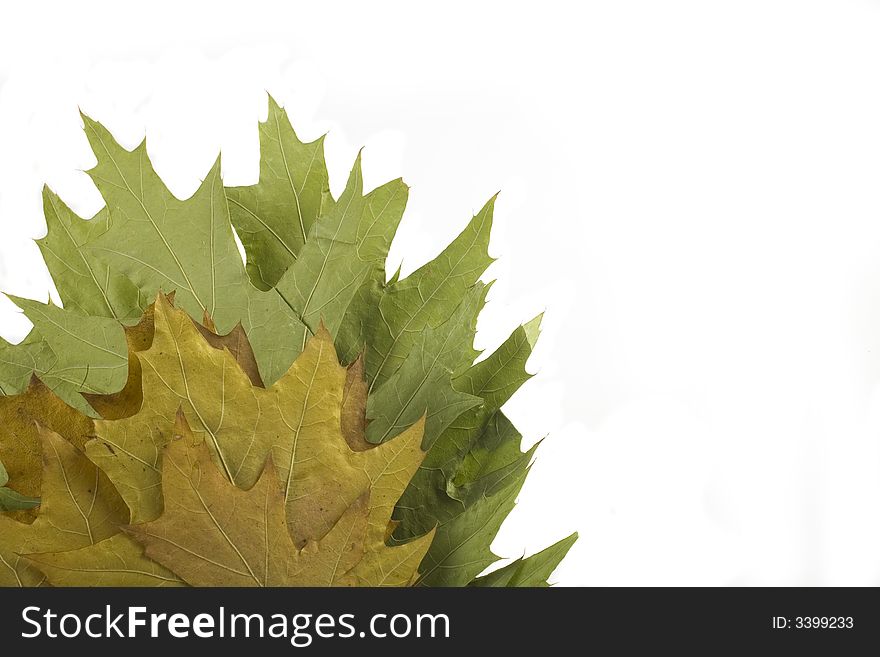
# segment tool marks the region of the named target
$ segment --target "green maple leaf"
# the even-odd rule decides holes
[[[0,337],[0,395],[14,395],[23,391],[34,373],[44,371],[52,366],[56,359],[54,354],[45,342],[40,339],[38,335],[32,333],[20,344],[11,344]]]
[[[127,349],[122,326],[114,320],[102,317],[88,316],[49,304],[7,295],[34,325],[34,329],[20,345],[13,345],[0,341],[0,387],[5,395],[23,392],[32,375],[36,375],[69,404],[89,415],[96,414],[80,393],[107,394],[119,391],[125,384],[128,370]]]
[[[314,332],[321,323],[335,336],[351,302],[366,277],[383,265],[393,237],[404,211],[408,196],[408,189],[399,178],[364,195],[360,155],[358,155],[345,190],[338,201],[328,213],[313,225],[308,240],[300,251],[296,260],[279,281],[276,290],[302,321]]]
[[[426,586],[457,587],[469,585],[483,570],[500,559],[489,549],[504,521],[513,509],[528,472],[526,469],[511,483],[495,494],[481,496],[469,506],[466,513],[459,514],[438,527],[434,541],[420,568],[420,578],[417,585]]]
[[[62,388],[95,394],[107,394],[118,392],[125,384],[128,374],[127,348],[123,326],[113,319],[83,315],[56,306],[50,302],[46,304],[35,301],[7,295],[34,325],[34,329],[55,356],[53,365],[38,372],[44,382],[54,389]]]
[[[134,323],[140,318],[142,310],[148,301],[134,283],[119,273],[114,271],[104,262],[87,256],[87,249],[97,238],[108,230],[110,209],[106,206],[94,217],[86,221],[77,216],[65,203],[46,186],[43,191],[43,204],[47,227],[47,235],[36,241],[55,284],[64,308],[88,316],[113,318],[124,324]]]
[[[488,548],[512,507],[538,445],[523,453],[520,448],[522,436],[499,409],[530,377],[524,368],[539,334],[540,316],[513,332],[497,351],[453,380],[455,388],[483,399],[483,404],[461,415],[435,442],[425,462],[398,506],[394,518],[400,523],[394,534],[394,540],[406,541],[410,535],[418,535],[425,526],[437,526],[437,537],[422,567],[421,584],[435,586],[463,586],[498,558]],[[479,527],[479,532],[473,537],[468,529]]]
[[[301,142],[292,128],[285,112],[270,95],[267,121],[258,124],[261,155],[259,181],[257,185],[225,188],[230,205],[230,217],[247,253],[247,269],[253,283],[260,289],[267,290],[275,286],[297,257],[318,217],[328,212],[334,204],[329,188],[329,183],[323,150],[323,136],[310,144]]]
[[[542,551],[529,557],[517,559],[512,563],[489,574],[474,580],[470,585],[477,587],[546,587],[552,574],[577,540],[579,534],[575,533]]]
[[[435,329],[448,320],[456,311],[462,299],[493,260],[488,254],[488,246],[493,217],[495,198],[493,197],[469,223],[465,230],[436,258],[401,280],[394,280],[380,290],[371,291],[372,286],[366,287],[356,305],[349,310],[340,338],[342,354],[349,356],[366,348],[366,371],[371,390],[376,390],[392,377],[414,350],[415,344],[426,330]],[[460,361],[472,362],[475,354],[462,350]],[[480,309],[474,308],[474,317]]]
[[[400,523],[394,537],[400,541],[422,533],[439,521],[441,534],[445,523],[467,511],[470,505],[484,495],[501,487],[525,471],[534,450],[524,453],[520,451],[521,436],[499,410],[530,377],[525,367],[537,339],[541,320],[540,316],[516,330],[494,353],[453,380],[452,384],[457,391],[482,399],[482,404],[460,415],[438,438],[402,500],[395,517]]]
[[[427,426],[424,446],[429,448],[446,427],[462,413],[480,404],[481,398],[453,388],[452,377],[472,349],[475,318],[486,291],[486,286],[478,283],[467,292],[453,315],[444,323],[435,328],[425,329],[400,368],[370,396],[367,406],[367,440],[372,443],[381,443],[393,437],[427,411]]]
[[[98,256],[116,271],[124,272],[142,290],[167,288],[175,291],[177,304],[195,317],[211,316],[221,332],[229,330],[238,322],[240,310],[246,306],[245,274],[229,225],[220,176],[220,161],[216,161],[200,187],[190,199],[178,200],[164,184],[154,170],[148,156],[145,140],[132,151],[123,149],[103,126],[83,114],[86,134],[97,159],[97,164],[88,173],[112,211],[108,215],[107,228],[86,247],[93,256]]]
[[[521,436],[499,409],[528,378],[524,366],[537,337],[540,318],[517,330],[497,352],[475,368],[465,369],[477,354],[470,348],[477,314],[482,307],[485,293],[465,310],[460,302],[492,261],[487,251],[494,207],[494,197],[472,220],[466,229],[438,257],[401,281],[398,272],[386,285],[384,266],[363,270],[364,278],[350,302],[335,339],[342,358],[350,363],[363,351],[370,398],[367,408],[367,438],[371,443],[384,441],[422,412],[429,412],[425,446],[431,446],[425,463],[401,500],[394,518],[400,522],[394,540],[408,540],[439,523],[438,536],[448,535],[449,549],[467,555],[469,546],[481,555],[477,562],[489,565],[495,558],[479,540],[456,546],[456,531],[481,523],[491,494],[496,502],[509,497],[526,470],[535,450],[520,451]],[[422,582],[465,584],[473,569],[452,579],[430,576]],[[442,538],[431,547],[436,562],[444,561]],[[505,504],[494,515],[499,525],[507,513]],[[356,277],[349,275],[344,278],[350,283]]]
[[[120,327],[109,319],[130,325],[140,317],[143,297],[137,287],[129,280],[103,263],[87,256],[85,248],[108,229],[109,209],[105,208],[89,221],[82,220],[49,189],[44,187],[43,202],[48,234],[37,242],[64,305],[63,309],[29,300],[11,297],[36,327],[20,345],[11,345],[0,339],[0,394],[10,395],[22,392],[33,374],[37,375],[68,403],[88,414],[95,414],[79,393],[106,394],[118,391],[123,383],[127,368],[124,341],[120,342]]]
[[[133,152],[123,149],[103,126],[84,116],[86,133],[99,162],[89,173],[111,210],[106,229],[85,247],[89,257],[101,261],[136,284],[143,297],[152,299],[158,291],[175,292],[177,304],[198,321],[208,316],[220,333],[227,333],[240,323],[248,334],[263,378],[268,384],[277,379],[300,351],[304,342],[305,327],[277,294],[260,290],[250,283],[233,236],[228,207],[220,176],[219,158],[194,196],[185,200],[177,199],[163,183],[150,164],[145,140]]]

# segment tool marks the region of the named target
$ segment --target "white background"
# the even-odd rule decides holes
[[[99,210],[102,201],[83,172],[94,162],[80,128],[77,106],[106,124],[130,148],[146,133],[154,165],[179,197],[191,194],[221,148],[227,184],[257,181],[257,119],[265,114],[267,88],[289,109],[301,137],[311,139],[329,130],[327,155],[333,189],[339,191],[358,147],[365,144],[365,180],[370,187],[402,174],[412,186],[411,202],[391,259],[410,271],[440,250],[494,191],[501,190],[491,252],[501,258],[486,278],[498,278],[477,341],[495,347],[517,323],[546,308],[545,333],[532,365],[541,373],[506,408],[531,442],[548,433],[520,503],[495,545],[500,553],[513,558],[579,529],[582,538],[554,578],[562,585],[880,584],[880,5],[865,1],[646,1],[491,3],[180,2],[7,3],[0,23],[0,289],[43,299],[51,286],[32,240],[45,232],[39,193],[44,180],[83,216]],[[0,335],[17,341],[29,328],[6,299],[0,301]]]

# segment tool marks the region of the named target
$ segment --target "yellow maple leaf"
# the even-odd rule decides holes
[[[173,571],[189,584],[199,586],[342,586],[372,581],[403,585],[411,582],[430,539],[399,547],[375,545],[373,524],[379,521],[378,508],[369,503],[370,493],[365,493],[347,507],[335,525],[319,540],[309,540],[300,551],[295,545],[288,524],[283,484],[270,457],[255,485],[249,490],[240,489],[228,480],[217,466],[204,440],[194,436],[181,412],[176,421],[175,437],[163,451],[162,480],[164,511],[156,520],[128,527],[126,531],[144,546],[146,556]],[[383,508],[381,513],[387,523],[391,511]]]
[[[87,454],[110,477],[131,509],[133,523],[151,522],[162,516],[163,451],[172,439],[178,409],[184,416],[196,440],[201,441],[224,479],[243,491],[249,491],[263,478],[265,462],[271,457],[279,480],[290,534],[297,549],[323,539],[362,496],[368,494],[366,541],[373,550],[383,549],[393,508],[424,458],[421,448],[424,419],[390,442],[361,451],[353,450],[343,433],[342,417],[346,387],[357,385],[339,362],[329,333],[319,329],[286,374],[268,389],[256,384],[228,344],[218,350],[186,313],[176,309],[163,294],[154,303],[152,339],[148,348],[133,352],[142,370],[142,402],[139,411],[125,418],[95,421],[96,439],[87,444]],[[431,540],[430,535],[395,549],[405,571],[408,562],[423,554]],[[404,583],[403,576],[379,575],[380,583]],[[359,572],[370,569],[361,564]]]
[[[53,431],[39,427],[43,464],[43,491],[42,502],[35,520],[30,524],[19,522],[6,515],[0,516],[0,585],[35,585],[42,579],[22,556],[29,553],[66,551],[94,545],[118,533],[129,518],[128,508],[103,473],[73,444]]]

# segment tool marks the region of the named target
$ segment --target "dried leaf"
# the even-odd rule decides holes
[[[53,587],[90,587],[101,586],[124,587],[176,587],[185,586],[184,582],[173,573],[145,555],[143,547],[127,534],[119,533],[96,544],[73,550],[26,555],[25,561],[33,568],[41,572]]]
[[[436,328],[424,330],[415,346],[401,367],[380,387],[370,396],[367,406],[368,425],[366,435],[368,441],[375,444],[389,440],[427,412],[425,447],[430,448],[436,438],[461,414],[481,404],[481,398],[454,389],[451,381],[457,367],[461,366],[463,352],[470,350],[473,339],[472,321],[485,294],[485,286],[477,284],[466,295],[451,318]]]
[[[368,385],[364,377],[364,356],[360,356],[348,367],[343,395],[341,418],[342,433],[351,449],[358,452],[367,450],[376,446],[366,441],[365,435],[366,425],[366,411],[368,392]]]
[[[364,195],[360,153],[349,176],[346,188],[339,200],[328,213],[313,225],[308,238],[294,262],[278,282],[276,290],[304,324],[314,333],[322,324],[335,336],[352,299],[367,276],[385,261],[393,236],[402,217],[408,197],[408,189],[399,178]]]
[[[270,95],[267,120],[259,125],[260,149],[261,153],[259,183],[253,186],[226,188],[231,220],[247,253],[247,270],[254,285],[263,290],[273,288],[296,259],[318,217],[330,210],[333,204],[323,150],[323,136],[310,144],[301,142],[292,128],[285,112]]]
[[[481,587],[545,587],[549,585],[548,580],[579,537],[575,533],[538,553],[526,558],[517,559],[512,563],[472,582],[470,586]]]
[[[40,498],[42,491],[42,445],[41,428],[59,434],[67,441],[79,449],[83,449],[93,430],[92,420],[65,403],[38,379],[32,379],[29,387],[21,394],[13,396],[0,396],[0,456],[8,473],[10,485],[19,493],[27,497]],[[33,509],[12,514],[15,519],[24,522],[31,522],[37,517]]]
[[[122,389],[128,377],[127,347],[123,327],[113,319],[81,315],[54,305],[6,295],[23,310],[26,317],[34,324],[34,328],[56,356],[55,361],[51,367],[38,373],[47,385],[54,389],[59,385],[62,389],[95,394],[115,393]],[[73,403],[65,397],[70,404],[78,407],[80,403]]]
[[[283,486],[270,459],[254,487],[246,491],[237,487],[217,468],[205,443],[191,433],[181,413],[176,424],[178,437],[167,446],[164,453],[162,485],[165,502],[163,513],[157,520],[129,527],[126,531],[146,546],[146,556],[171,569],[192,586],[336,586],[348,583],[347,572],[361,564],[368,554],[371,563],[363,568],[374,578],[377,571],[394,572],[411,582],[419,562],[411,557],[413,547],[391,548],[383,546],[366,546],[374,513],[385,514],[389,509],[368,504],[369,493],[363,494],[347,508],[331,530],[320,540],[307,542],[300,552],[294,544],[288,524]],[[409,566],[408,573],[400,573],[401,561]],[[422,554],[428,545],[419,545]]]
[[[408,188],[399,179],[364,194],[359,155],[339,202],[329,194],[322,142],[300,143],[283,110],[270,98],[268,120],[260,126],[260,182],[254,187],[223,189],[218,161],[191,199],[176,199],[151,167],[145,143],[128,152],[99,124],[82,117],[98,163],[89,173],[108,205],[89,221],[81,220],[48,189],[43,192],[49,234],[39,242],[65,308],[18,300],[37,326],[19,346],[0,341],[0,396],[0,423],[0,453],[9,471],[9,486],[0,485],[0,504],[29,506],[41,491],[41,463],[36,421],[63,434],[71,446],[87,443],[88,454],[120,491],[135,524],[183,533],[185,509],[197,508],[162,493],[172,452],[178,411],[191,428],[191,447],[203,451],[196,461],[213,479],[211,508],[224,509],[222,499],[256,500],[252,495],[273,490],[273,514],[283,519],[286,531],[265,528],[279,550],[277,565],[255,570],[248,583],[359,585],[540,585],[564,551],[555,547],[473,581],[496,558],[489,546],[513,505],[535,451],[521,452],[521,435],[499,409],[528,376],[523,367],[537,336],[537,319],[521,328],[493,355],[474,366],[473,334],[489,288],[478,281],[487,267],[494,198],[439,256],[402,280],[399,271],[386,283],[385,259],[407,202]],[[108,529],[106,538],[77,546],[45,546],[27,559],[0,550],[0,583],[27,585],[54,584],[181,585],[168,555],[164,566],[151,560],[133,538]],[[22,537],[33,533],[45,508],[16,510],[6,518]],[[184,580],[220,583],[222,575],[190,562]],[[232,222],[238,230],[248,255],[246,267],[237,250]],[[33,373],[46,383],[43,389],[25,390]],[[189,494],[204,485],[190,476]],[[241,550],[252,550],[241,527]],[[176,293],[178,309],[162,292]],[[88,415],[101,417],[94,429]]]
[[[175,198],[152,168],[144,141],[133,152],[123,149],[103,126],[83,115],[87,135],[97,158],[97,164],[89,173],[111,210],[106,229],[85,248],[88,258],[103,262],[132,281],[146,298],[152,298],[161,290],[176,292],[176,303],[194,318],[201,319],[206,313],[213,319],[220,333],[228,333],[240,322],[249,336],[264,381],[273,382],[287,368],[302,347],[305,327],[276,293],[260,291],[250,283],[234,239],[225,195],[220,177],[219,158],[201,186],[191,198],[184,200]]]
[[[0,516],[0,554],[9,571],[3,580],[6,584],[14,577],[23,581],[32,577],[32,565],[22,562],[19,556],[31,553],[67,551],[95,544],[118,533],[120,526],[129,521],[128,509],[106,477],[76,447],[56,433],[47,429],[40,429],[43,462],[43,499],[36,520],[30,524],[20,523],[7,516]]]
[[[417,422],[394,441],[363,453],[353,452],[342,435],[341,412],[346,370],[339,364],[328,332],[319,330],[285,376],[269,389],[254,386],[228,350],[216,350],[206,341],[191,319],[161,296],[156,300],[154,337],[150,348],[136,354],[142,364],[144,399],[139,413],[125,419],[95,422],[97,439],[87,445],[88,456],[108,474],[130,506],[135,522],[151,521],[162,512],[160,455],[172,436],[174,419],[180,408],[197,438],[204,441],[223,475],[242,489],[250,489],[261,476],[266,458],[273,457],[281,481],[296,546],[323,537],[362,493],[378,487],[397,489],[397,500],[424,457],[419,448],[424,425]]]
[[[86,250],[91,243],[108,229],[110,209],[106,207],[88,221],[83,221],[56,195],[47,187],[43,189],[43,204],[47,227],[47,236],[36,241],[54,281],[64,307],[87,316],[113,318],[124,324],[136,323],[141,315],[141,310],[148,301],[133,282],[101,262],[86,256]]]

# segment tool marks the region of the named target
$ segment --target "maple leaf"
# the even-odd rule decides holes
[[[575,533],[532,556],[518,559],[513,562],[482,577],[476,579],[469,585],[477,587],[546,587],[552,574],[577,540],[579,534]]]
[[[411,533],[418,533],[438,522],[442,522],[462,512],[469,497],[477,496],[508,478],[511,463],[521,473],[531,460],[519,450],[520,436],[499,410],[530,377],[525,368],[538,337],[541,320],[540,316],[515,330],[496,351],[452,380],[452,386],[457,390],[480,398],[482,403],[459,416],[436,441],[402,501],[401,507],[395,517],[401,523],[395,536],[404,539]]]
[[[289,365],[302,347],[305,327],[276,293],[259,290],[250,283],[235,243],[226,198],[220,178],[219,158],[194,196],[185,200],[177,199],[162,182],[150,163],[145,140],[133,152],[123,149],[103,126],[83,115],[87,136],[97,158],[97,165],[88,172],[110,208],[106,228],[83,248],[88,258],[102,262],[134,283],[145,298],[151,298],[162,289],[176,291],[178,305],[199,321],[206,314],[211,317],[220,333],[227,333],[241,322],[248,335],[264,380],[274,381]]]
[[[418,584],[422,586],[441,586],[446,587],[465,586],[489,566],[498,560],[490,548],[502,524],[515,506],[516,499],[528,473],[527,469],[506,486],[493,494],[482,495],[471,503],[464,512],[439,525],[432,547],[420,566]]]
[[[427,329],[436,329],[455,313],[463,297],[477,282],[480,276],[493,261],[488,254],[488,246],[493,217],[495,198],[493,197],[473,218],[465,229],[440,255],[402,280],[394,280],[369,292],[367,287],[360,299],[349,310],[340,334],[341,350],[344,357],[350,357],[366,348],[366,376],[371,381],[370,390],[375,390],[391,378],[415,348],[416,343]],[[462,362],[467,360],[468,352],[462,352]]]
[[[33,324],[36,331],[56,356],[52,366],[40,372],[40,377],[50,388],[97,394],[115,393],[124,386],[128,375],[128,363],[124,330],[118,322],[108,318],[80,315],[69,310],[60,308],[51,303],[45,304],[32,300],[6,295],[19,307]],[[81,401],[71,404],[80,407]]]
[[[322,137],[311,143],[304,143],[299,140],[290,123],[284,110],[269,96],[268,119],[259,124],[259,138],[261,151],[259,181],[256,185],[244,187],[228,187],[225,191],[230,204],[230,216],[247,254],[247,270],[255,286],[264,290],[274,287],[296,259],[318,217],[332,208],[334,202],[330,194],[328,175],[324,158]]]
[[[478,283],[467,292],[452,316],[438,327],[425,329],[404,362],[383,386],[370,395],[367,406],[367,418],[369,422],[366,433],[367,441],[374,443],[381,443],[393,437],[416,418],[427,411],[425,447],[430,447],[443,430],[462,413],[481,404],[480,398],[454,388],[451,381],[456,369],[462,365],[463,353],[470,352],[474,334],[476,313],[485,296],[486,286]]]
[[[36,375],[68,403],[84,413],[94,415],[93,410],[80,395],[117,393],[126,379],[126,354],[121,329],[113,320],[128,324],[140,318],[143,295],[132,282],[103,263],[86,257],[84,250],[96,237],[107,230],[110,212],[106,207],[89,221],[80,220],[47,186],[43,191],[44,211],[47,223],[47,235],[37,242],[64,305],[63,309],[26,299],[11,297],[36,327],[20,345],[11,345],[0,339],[0,394],[13,395],[23,391],[32,375]]]
[[[113,318],[124,324],[136,323],[140,318],[142,309],[149,301],[132,281],[109,267],[106,263],[87,257],[86,250],[99,236],[108,230],[110,209],[107,205],[97,215],[84,222],[56,195],[47,187],[43,189],[43,204],[47,227],[46,237],[36,240],[65,309],[78,311],[82,315]]]
[[[0,516],[0,581],[5,585],[34,585],[37,578],[33,566],[20,556],[37,552],[65,551],[93,545],[116,534],[129,518],[128,509],[106,477],[76,447],[56,433],[47,429],[39,428],[43,463],[43,492],[41,504],[36,519],[30,524],[21,523],[7,516]]]
[[[319,540],[310,540],[298,550],[290,529],[283,483],[270,458],[254,486],[248,490],[237,488],[217,467],[204,441],[193,436],[181,412],[176,423],[177,437],[164,449],[162,486],[165,503],[161,516],[153,521],[128,527],[126,531],[146,546],[145,555],[172,570],[190,585],[201,586],[341,586],[362,580],[411,583],[428,542],[423,540],[416,550],[375,545],[371,538],[371,517],[377,508],[367,503],[371,493],[365,493],[346,509],[331,529]],[[383,510],[390,518],[390,509],[386,503]]]
[[[394,517],[398,523],[393,540],[405,541],[430,527],[437,526],[437,538],[423,566],[421,584],[439,586],[464,586],[498,558],[489,549],[504,519],[512,508],[537,446],[525,452],[520,451],[521,435],[503,414],[500,409],[530,376],[524,368],[538,337],[541,319],[540,315],[516,330],[493,354],[453,379],[452,384],[456,390],[481,398],[482,404],[463,413],[435,442],[425,462],[401,500]],[[469,531],[474,525],[481,528],[477,538]]]
[[[56,359],[49,346],[33,331],[20,344],[12,344],[0,337],[0,395],[16,395],[25,389],[31,377],[37,372],[44,371],[52,366]]]
[[[400,281],[399,270],[386,285],[383,266],[365,271],[365,279],[349,303],[335,340],[344,360],[353,363],[347,383],[343,416],[345,439],[358,451],[390,437],[416,415],[427,410],[429,422],[424,445],[430,446],[427,460],[398,506],[396,540],[406,540],[439,524],[438,532],[451,534],[448,541],[438,540],[432,548],[435,563],[444,564],[443,545],[451,552],[474,555],[475,563],[490,564],[496,559],[488,547],[510,507],[535,451],[520,452],[521,437],[499,409],[529,377],[523,368],[537,337],[540,317],[516,331],[498,351],[476,367],[467,369],[478,354],[471,348],[477,315],[485,302],[485,291],[468,294],[493,259],[487,254],[495,200],[494,196],[475,216],[463,232],[438,257]],[[425,578],[423,583],[463,585],[481,568],[464,567],[451,577],[444,576],[456,568],[435,568],[436,576]],[[484,523],[488,508],[494,509],[483,540],[460,544],[469,528]],[[494,495],[497,505],[488,504],[487,497]]]
[[[23,557],[24,561],[45,578],[52,587],[90,587],[101,586],[124,587],[181,587],[187,585],[177,575],[146,556],[142,545],[126,534],[118,533],[97,543],[80,548],[56,552],[29,554]]]
[[[388,183],[364,195],[360,155],[359,153],[344,191],[339,200],[320,221],[314,223],[307,240],[294,262],[281,278],[275,289],[303,322],[314,332],[322,323],[334,337],[352,300],[365,278],[383,265],[407,201],[408,189],[400,179]]]
[[[164,294],[159,294],[152,310],[142,324],[141,338],[148,332],[148,347],[132,351],[132,358],[138,360],[141,376],[132,396],[141,400],[136,412],[117,419],[96,421],[96,439],[86,446],[87,453],[112,479],[130,507],[135,521],[151,520],[161,512],[161,496],[159,492],[161,476],[160,459],[161,451],[170,439],[177,410],[182,407],[197,435],[206,434],[211,449],[229,479],[244,487],[252,486],[262,468],[267,451],[252,443],[269,425],[273,419],[261,409],[257,390],[246,373],[241,369],[230,351],[213,347],[185,312],[175,308]],[[280,424],[280,414],[276,412],[274,418]]]
[[[0,585],[34,586],[47,581],[54,586],[118,586],[181,585],[180,580],[143,556],[143,549],[119,531],[129,518],[128,509],[105,475],[86,458],[80,448],[91,431],[91,421],[66,405],[36,379],[26,394],[0,400],[0,413],[14,424],[13,440],[3,443],[14,447],[11,454],[25,475],[23,485],[29,485],[43,492],[42,504],[36,512],[0,517]],[[38,424],[36,417],[66,431],[64,436]]]
[[[367,490],[396,489],[395,503],[423,459],[421,444],[423,424],[417,421],[394,441],[362,453],[351,450],[342,433],[341,416],[347,371],[339,363],[328,332],[320,329],[284,376],[270,388],[255,386],[229,350],[213,348],[190,318],[161,295],[155,301],[151,347],[133,354],[141,362],[143,401],[139,411],[129,417],[95,422],[96,439],[86,445],[87,453],[112,479],[129,505],[135,522],[151,521],[161,515],[161,453],[172,437],[174,417],[181,410],[198,439],[203,440],[224,476],[241,489],[251,489],[262,475],[265,461],[271,455],[280,479],[296,545],[325,535],[354,501]],[[386,503],[381,495],[373,495],[373,503]]]
[[[236,487],[216,465],[205,441],[195,437],[181,414],[177,424],[178,435],[164,449],[162,472],[163,511],[156,520],[128,527],[126,531],[144,545],[148,557],[173,569],[189,584],[197,586],[284,586],[292,584],[289,572],[296,549],[286,523],[285,503],[280,483],[270,460],[253,487],[246,491]]]
[[[118,391],[126,382],[128,365],[125,353],[125,341],[121,326],[113,320],[82,315],[53,305],[6,295],[21,308],[35,327],[21,344],[11,345],[0,339],[0,389],[7,395],[19,394],[32,376],[37,376],[67,403],[88,415],[95,416],[95,412],[83,398],[82,393],[106,394]]]
[[[29,498],[39,498],[42,491],[42,429],[59,434],[78,449],[83,449],[93,431],[92,420],[67,404],[38,379],[33,378],[25,392],[12,396],[0,396],[0,454],[8,474],[10,483],[17,493]],[[23,522],[32,522],[37,515],[34,511],[20,510],[11,516]]]

